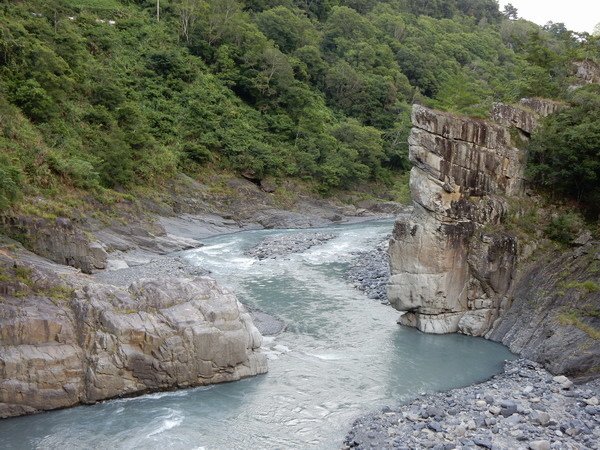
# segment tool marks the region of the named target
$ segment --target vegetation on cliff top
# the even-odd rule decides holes
[[[533,182],[552,194],[555,199],[570,198],[582,205],[590,218],[597,219],[600,214],[600,85],[590,85],[576,90],[569,96],[571,106],[546,118],[530,143],[529,173]]]
[[[407,169],[406,152],[410,105],[416,101],[440,108],[481,116],[493,101],[513,101],[523,96],[563,96],[569,81],[572,59],[598,58],[598,39],[586,34],[574,34],[558,23],[542,27],[501,14],[494,0],[332,0],[317,2],[290,0],[161,0],[159,21],[154,0],[33,0],[4,2],[0,8],[0,210],[6,209],[22,195],[54,196],[66,188],[99,194],[114,189],[124,192],[135,186],[151,186],[184,171],[193,176],[200,167],[233,170],[255,179],[271,176],[312,180],[321,192],[348,188],[361,181],[386,180]]]

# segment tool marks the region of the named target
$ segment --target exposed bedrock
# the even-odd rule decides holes
[[[500,225],[506,217],[510,198],[520,196],[523,190],[525,153],[515,140],[527,139],[540,117],[555,111],[561,105],[539,99],[524,99],[517,106],[495,105],[492,116],[498,123],[457,116],[415,105],[412,114],[413,127],[409,138],[410,158],[413,165],[410,177],[410,186],[414,209],[412,216],[398,218],[389,247],[391,271],[388,293],[390,302],[399,310],[405,312],[400,322],[430,333],[460,332],[481,337],[490,328],[512,284],[518,248],[516,238],[501,231]]]
[[[267,371],[266,357],[258,351],[262,338],[246,311],[233,294],[223,289],[211,278],[141,280],[126,288],[93,283],[82,283],[75,290],[56,284],[51,275],[31,269],[27,282],[5,283],[1,286],[3,299],[0,311],[0,418],[71,406],[121,396],[235,380]]]

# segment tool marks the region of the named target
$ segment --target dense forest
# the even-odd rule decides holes
[[[599,37],[571,32],[558,22],[541,27],[519,18],[513,7],[501,12],[495,0],[30,0],[1,2],[0,13],[0,210],[26,195],[55,196],[66,188],[99,194],[158,184],[180,172],[191,175],[211,168],[237,172],[258,180],[266,176],[310,180],[322,194],[372,180],[387,182],[406,171],[410,105],[414,102],[483,118],[494,101],[512,102],[524,96],[542,96],[572,101],[577,107],[545,126],[546,134],[534,140],[539,157],[531,175],[543,186],[581,198],[581,186],[556,185],[570,169],[573,179],[585,178],[587,189],[598,190],[600,171],[598,110],[600,94],[594,87],[572,94],[572,60],[600,60]],[[572,160],[582,161],[573,145],[584,145],[586,166],[579,171],[573,169]],[[578,142],[560,135],[566,123],[579,127]],[[552,144],[560,147],[554,159],[542,154]]]

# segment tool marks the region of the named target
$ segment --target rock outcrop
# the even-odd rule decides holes
[[[574,76],[583,84],[596,84],[600,83],[600,66],[592,60],[585,60],[577,61],[573,63],[574,72]]]
[[[58,263],[81,269],[85,273],[91,273],[95,270],[107,268],[108,255],[103,245],[88,235],[71,220],[64,218],[59,218],[52,220],[22,216],[2,217],[2,227],[7,234],[26,244],[29,249],[35,253]]]
[[[266,357],[258,351],[262,338],[245,309],[230,292],[223,289],[211,278],[139,280],[127,288],[101,284],[88,280],[69,280],[69,287],[53,275],[30,268],[14,266],[14,261],[0,254],[1,267],[0,290],[2,305],[0,309],[0,418],[94,402],[114,397],[140,394],[146,392],[230,381],[267,372]]]
[[[514,352],[542,363],[552,374],[563,374],[581,379],[598,377],[600,373],[600,243],[591,241],[572,250],[548,252],[537,260],[529,263],[515,281],[508,300],[500,312],[500,316],[485,337],[504,343]]]
[[[409,138],[410,158],[413,165],[410,177],[410,188],[415,212],[408,218],[402,217],[397,221],[390,244],[391,277],[388,287],[389,300],[397,309],[405,312],[400,322],[431,333],[459,332],[479,336],[489,330],[511,287],[517,256],[517,242],[515,237],[501,231],[500,226],[508,212],[508,198],[522,195],[526,152],[519,148],[522,140],[527,139],[540,117],[558,109],[561,104],[530,98],[516,106],[494,105],[493,116],[497,123],[458,116],[414,105],[412,115],[413,128]]]

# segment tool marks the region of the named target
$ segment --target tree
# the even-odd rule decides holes
[[[510,3],[507,3],[504,8],[503,13],[504,16],[508,19],[513,20],[517,20],[518,18],[518,10],[515,6]]]
[[[206,5],[202,3],[199,0],[178,0],[175,4],[175,9],[179,16],[180,22],[180,34],[185,40],[187,44],[191,44],[191,32],[193,29],[196,21],[201,13],[201,8]]]
[[[570,197],[585,205],[590,216],[597,218],[600,211],[600,85],[589,85],[574,92],[570,108],[566,108],[544,120],[543,126],[534,134],[529,146],[530,156],[528,171],[532,181],[536,184],[556,195]]]

